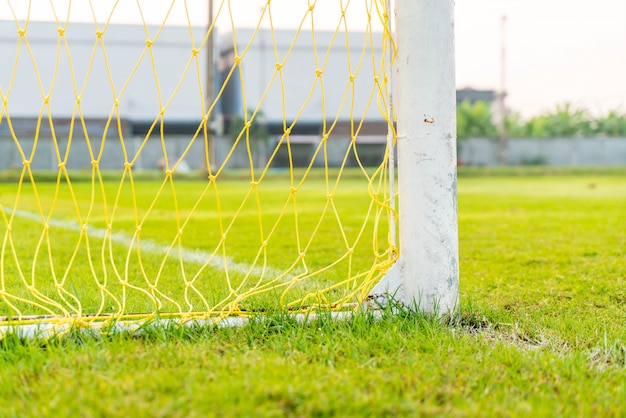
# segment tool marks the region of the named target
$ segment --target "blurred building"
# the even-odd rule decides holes
[[[202,92],[206,90],[207,66],[206,47],[199,49],[206,33],[206,29],[177,26],[147,26],[147,35],[143,25],[110,24],[99,39],[94,23],[70,22],[60,37],[56,22],[31,21],[21,41],[14,21],[0,20],[0,53],[4,63],[0,68],[0,88],[8,100],[7,106],[12,117],[29,118],[37,116],[47,102],[52,118],[68,118],[79,113],[89,119],[106,119],[113,113],[128,121],[134,130],[149,127],[159,116],[162,107],[168,127],[175,131],[185,130],[183,125],[200,121],[207,106]],[[347,122],[351,117],[357,121],[367,118],[368,122],[383,122],[384,116],[377,107],[375,75],[385,70],[380,67],[382,36],[374,36],[371,40],[362,32],[351,32],[346,40],[345,34],[322,31],[316,32],[315,49],[310,32],[297,35],[293,31],[277,30],[274,35],[267,29],[259,31],[255,37],[253,29],[238,29],[235,38],[230,33],[221,37],[216,52],[215,93],[219,92],[223,82],[228,82],[214,116],[223,114],[228,118],[243,114],[244,108],[253,109],[259,104],[266,121],[270,125],[281,125],[284,118],[288,124],[298,118],[301,131],[320,133],[322,120]],[[235,52],[243,56],[241,71],[234,71],[227,81],[227,75],[234,62]],[[282,62],[282,86],[276,70],[276,62]],[[322,69],[323,88],[316,80],[316,69]],[[355,78],[353,103],[350,79],[351,74]],[[32,60],[26,46],[32,51]],[[148,38],[152,44],[147,48]]]
[[[220,40],[219,75],[226,86],[222,100],[222,108],[226,124],[234,117],[243,115],[244,108],[254,111],[258,106],[271,132],[278,134],[283,132],[283,119],[289,127],[297,119],[294,133],[316,135],[321,135],[324,122],[329,126],[336,120],[337,124],[332,133],[342,135],[349,131],[350,121],[366,120],[361,129],[361,135],[385,135],[388,130],[384,110],[379,108],[377,77],[382,85],[385,70],[382,66],[382,34],[371,35],[364,32],[337,33],[329,31],[316,31],[314,40],[310,33],[298,33],[294,30],[277,30],[261,29],[255,34],[254,29],[239,29],[235,33],[222,36]],[[235,56],[242,56],[240,66],[235,66]]]
[[[175,26],[153,26],[114,24],[98,27],[93,23],[71,22],[61,31],[55,22],[30,21],[22,37],[13,20],[0,20],[0,54],[4,63],[0,68],[0,89],[6,101],[5,116],[0,122],[0,140],[11,143],[11,130],[24,145],[36,135],[75,143],[115,137],[120,134],[139,140],[149,133],[158,136],[161,131],[172,137],[190,137],[197,131],[210,102],[205,98],[207,81],[207,47],[200,48],[207,29]],[[220,122],[243,116],[246,109],[261,111],[256,122],[265,124],[275,141],[282,135],[285,125],[292,126],[293,144],[307,155],[321,140],[324,123],[329,128],[333,123],[332,138],[338,149],[346,148],[357,131],[364,148],[376,144],[376,159],[382,158],[378,149],[385,141],[387,125],[375,77],[383,78],[381,35],[367,36],[364,32],[338,33],[319,31],[315,33],[315,46],[310,33],[281,30],[272,34],[268,29],[260,30],[254,37],[252,29],[239,29],[234,33],[215,38],[214,90],[220,99],[210,115],[213,130],[219,132],[223,126]],[[49,145],[49,158],[40,151],[34,160],[42,167],[56,167],[53,146]],[[232,70],[236,55],[242,56],[241,65]],[[15,156],[6,164],[19,165],[21,160]],[[88,159],[79,156],[82,165],[89,164]]]
[[[497,96],[496,92],[493,90],[484,90],[469,88],[463,88],[457,90],[456,94],[456,98],[457,104],[468,101],[473,104],[479,101],[487,102],[488,103],[492,103],[496,100]]]
[[[13,21],[0,21],[0,53],[3,63],[0,67],[0,88],[7,99],[7,109],[12,118],[22,118],[22,126],[27,119],[36,118],[40,112],[57,120],[67,120],[80,114],[89,120],[106,120],[112,115],[125,121],[133,132],[145,130],[159,117],[161,108],[165,108],[163,115],[166,129],[176,131],[185,130],[186,125],[197,126],[202,117],[205,104],[199,85],[206,86],[206,47],[197,52],[199,67],[195,65],[194,48],[198,48],[205,35],[204,28],[193,28],[193,36],[187,27],[167,26],[161,29],[156,26],[147,26],[148,34],[142,25],[109,24],[100,39],[94,23],[69,22],[61,36],[55,22],[30,21],[22,40]],[[147,38],[154,43],[147,49]]]

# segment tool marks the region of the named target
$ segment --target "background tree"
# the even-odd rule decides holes
[[[591,127],[594,133],[599,136],[626,137],[626,113],[621,113],[617,110],[611,110],[606,115],[594,120]]]
[[[573,137],[592,136],[591,119],[589,112],[585,109],[573,107],[570,103],[558,105],[554,110],[530,119],[527,124],[528,130],[528,136],[541,138],[552,137]]]
[[[496,138],[498,135],[498,131],[493,121],[493,115],[489,102],[479,101],[472,104],[467,99],[457,106],[457,136],[459,139],[476,138]]]
[[[505,120],[508,138],[545,138],[602,137],[626,137],[626,114],[616,109],[610,111],[603,116],[593,117],[587,109],[575,107],[568,102],[557,106],[553,109],[524,120],[518,112],[509,112]],[[493,114],[488,102],[479,101],[472,104],[467,100],[457,106],[457,135],[459,139],[476,138],[497,138],[498,134],[497,128],[493,121]]]

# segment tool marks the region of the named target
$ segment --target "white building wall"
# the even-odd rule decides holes
[[[0,21],[0,88],[3,96],[8,97],[8,110],[12,117],[36,117],[44,105],[44,97],[49,95],[50,111],[54,117],[68,117],[77,112],[76,96],[81,95],[80,107],[85,118],[106,118],[114,109],[115,98],[119,98],[119,109],[122,117],[134,120],[155,120],[162,106],[166,106],[165,119],[181,121],[202,119],[202,98],[198,84],[206,85],[206,47],[198,52],[199,71],[193,58],[192,50],[199,47],[206,33],[203,28],[193,28],[193,38],[188,27],[167,26],[157,37],[158,26],[149,26],[147,35],[142,25],[108,25],[102,37],[103,43],[99,43],[94,23],[69,23],[63,35],[68,45],[67,50],[60,37],[56,23],[30,21],[22,42],[14,21]],[[147,39],[153,40],[154,67],[146,43]],[[180,90],[167,105],[181,79]],[[29,54],[28,46],[32,52],[32,60]],[[189,70],[184,69],[191,62]]]
[[[198,51],[198,69],[191,50],[198,48],[206,34],[204,28],[193,28],[193,38],[188,27],[166,26],[157,37],[159,26],[149,26],[147,35],[142,25],[108,25],[102,37],[104,43],[99,43],[94,23],[70,22],[60,38],[56,22],[30,21],[21,42],[15,22],[0,20],[0,88],[8,100],[8,109],[11,117],[36,117],[44,107],[44,97],[49,96],[50,111],[53,117],[68,117],[78,112],[76,95],[80,95],[80,109],[87,118],[107,118],[115,108],[114,103],[118,97],[121,117],[135,121],[150,121],[158,117],[160,107],[167,106],[165,114],[167,120],[192,121],[201,119],[203,98],[198,85],[206,86],[206,47]],[[374,78],[378,72],[382,81],[381,53],[382,33],[375,33],[370,40],[364,32],[351,32],[347,40],[345,32],[319,31],[315,33],[315,46],[310,31],[304,31],[295,37],[295,30],[276,30],[274,47],[271,31],[263,29],[253,38],[253,29],[237,29],[236,34],[237,51],[242,57],[243,77],[240,92],[244,92],[245,107],[255,109],[269,84],[267,96],[260,106],[269,121],[293,121],[296,117],[305,122],[319,122],[323,119],[332,120],[338,115],[340,120],[361,119],[366,116],[372,120],[385,120],[377,106],[377,89]],[[229,34],[221,38],[220,50],[233,49],[234,38]],[[153,41],[154,66],[145,42],[149,39]],[[282,64],[282,85],[276,69],[277,62]],[[322,70],[323,88],[316,75],[316,69]],[[354,75],[354,92],[350,81],[350,75]],[[173,95],[180,81],[180,91]],[[27,46],[33,51],[31,60]],[[66,51],[63,39],[67,41],[68,47]]]
[[[254,36],[254,29],[238,29],[233,37],[231,33],[221,38],[220,47],[223,56],[230,51],[241,57],[242,78],[241,89],[245,94],[246,103],[244,107],[254,110],[265,93],[266,95],[260,106],[268,121],[280,121],[284,118],[289,122],[298,119],[305,122],[319,122],[323,120],[350,120],[351,116],[357,121],[367,116],[372,121],[384,121],[384,115],[377,106],[378,89],[374,78],[378,74],[382,84],[385,70],[381,65],[382,53],[382,33],[374,33],[370,39],[365,32],[351,32],[346,40],[345,32],[316,31],[314,40],[310,31],[304,31],[296,36],[295,30],[276,30],[273,38],[270,29],[262,29]],[[282,65],[282,83],[276,65]],[[322,71],[321,84],[316,73],[317,69]],[[350,81],[350,75],[354,75],[354,86]]]

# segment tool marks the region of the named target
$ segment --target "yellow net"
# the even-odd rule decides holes
[[[390,98],[393,49],[388,6],[384,0],[216,1],[210,13],[201,2],[61,1],[19,1],[4,4],[0,28],[3,65],[0,71],[0,169],[0,237],[0,331],[16,325],[44,323],[79,325],[170,318],[182,321],[252,315],[273,310],[310,311],[320,309],[344,310],[359,305],[396,259],[394,213],[389,163],[394,135]],[[198,16],[210,16],[210,24],[198,25]]]

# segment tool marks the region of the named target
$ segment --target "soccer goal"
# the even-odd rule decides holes
[[[458,291],[453,0],[251,1],[129,1],[9,1],[0,10],[0,51],[6,64],[0,68],[0,237],[0,337],[16,329],[31,335],[57,333],[76,327],[138,326],[148,321],[207,322],[218,324],[280,310],[307,315],[322,311],[349,312],[395,299],[410,308],[442,314],[456,310]]]

